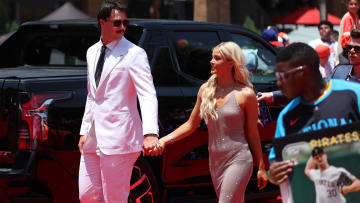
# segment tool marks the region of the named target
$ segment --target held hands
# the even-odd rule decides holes
[[[259,169],[257,175],[257,185],[259,189],[260,190],[264,189],[266,186],[268,182],[268,177],[267,177],[265,169]]]
[[[269,179],[271,183],[279,185],[280,184],[284,182],[293,171],[294,164],[290,161],[287,161],[277,162],[276,161],[272,163],[270,167]]]
[[[158,156],[159,154],[157,149],[158,147],[158,138],[156,134],[148,134],[144,136],[146,137],[145,138],[143,144],[143,155],[146,156]]]
[[[152,135],[147,135],[144,140],[143,149],[143,155],[146,156],[157,156],[162,154],[165,148],[165,137],[164,137],[159,140],[157,137],[157,135],[155,135],[155,137]]]

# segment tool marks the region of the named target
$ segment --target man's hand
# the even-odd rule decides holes
[[[143,155],[146,156],[158,156],[160,154],[160,150],[156,149],[159,147],[158,136],[155,134],[148,134],[144,136],[146,137],[145,138],[143,144]]]
[[[274,98],[273,100],[273,93],[271,92],[260,92],[257,94],[257,98],[258,102],[262,100],[263,100],[267,103],[269,103],[273,102]]]
[[[271,183],[279,185],[280,184],[284,182],[293,171],[293,167],[294,167],[293,163],[291,161],[287,161],[277,162],[276,161],[272,163],[269,170],[270,170],[269,179]]]
[[[341,192],[344,196],[348,194],[349,192],[348,187],[346,186],[342,186],[340,189]]]
[[[83,153],[83,146],[86,140],[86,136],[82,135],[81,134],[78,145],[80,153]]]

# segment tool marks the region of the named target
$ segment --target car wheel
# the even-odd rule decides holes
[[[155,177],[154,174],[149,165],[144,158],[140,157],[136,162],[132,172],[130,191],[129,197],[128,199],[128,203],[158,203],[159,201],[159,196],[158,185]]]

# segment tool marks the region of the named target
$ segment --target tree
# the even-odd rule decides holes
[[[0,34],[2,34],[10,32],[17,29],[18,26],[16,22],[11,20],[9,16],[9,11],[11,7],[11,0],[1,0],[0,3]]]
[[[261,34],[261,30],[258,29],[255,24],[253,20],[248,16],[247,15],[244,21],[243,26],[243,27],[248,29],[256,33]]]

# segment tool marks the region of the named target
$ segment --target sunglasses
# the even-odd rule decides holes
[[[275,72],[275,76],[279,79],[278,80],[282,81],[286,79],[289,74],[294,73],[298,71],[303,69],[303,66],[298,66],[300,67],[297,67],[291,70],[284,72]]]
[[[126,27],[129,25],[130,21],[126,19],[124,20],[116,20],[112,21],[114,27],[120,27],[122,24],[125,28]]]
[[[355,49],[353,50],[357,53],[360,53],[360,46],[352,45],[346,45],[345,48],[346,51],[348,52],[353,49]]]

